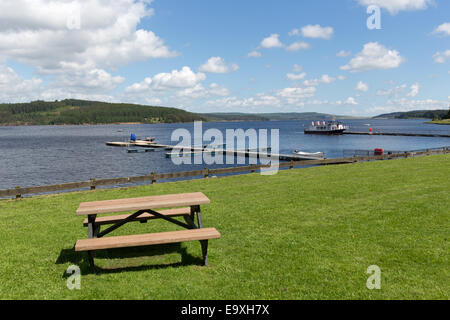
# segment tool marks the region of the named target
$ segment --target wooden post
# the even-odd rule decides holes
[[[294,161],[292,160],[291,159],[289,169],[293,169],[294,167]]]
[[[205,169],[205,173],[204,177],[207,178],[209,177],[209,169],[207,168]]]
[[[157,182],[155,178],[155,172],[153,172],[151,173],[152,179],[151,183],[154,184]]]
[[[20,186],[16,186],[16,199],[20,199],[22,195],[21,196]]]
[[[95,183],[95,179],[93,178],[90,179],[91,185],[90,186],[90,190],[95,190],[96,188]]]

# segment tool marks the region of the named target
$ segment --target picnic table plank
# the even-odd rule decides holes
[[[96,218],[95,223],[97,225],[104,225],[113,224],[120,221],[124,220],[130,216],[129,214],[123,214],[125,215],[104,216]],[[191,210],[190,206],[186,208],[181,208],[165,210],[156,211],[166,216],[173,217],[178,217],[183,216],[190,215]],[[132,221],[139,221],[144,222],[148,220],[159,219],[155,215],[148,213],[144,213]],[[85,219],[83,224],[86,228],[88,225],[88,219]]]
[[[214,239],[220,238],[220,233],[214,228],[202,228],[200,229],[196,229],[147,234],[133,235],[99,238],[86,239],[78,240],[75,247],[75,251],[88,251],[106,249],[142,246],[161,244],[175,243],[191,241]]]
[[[195,193],[176,194],[168,195],[154,196],[135,198],[119,199],[111,200],[82,203],[80,205],[76,212],[77,216],[121,212],[139,210],[152,209],[169,208],[187,206],[206,204],[210,204],[210,200],[201,192]]]

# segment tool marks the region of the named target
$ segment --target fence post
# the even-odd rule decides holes
[[[91,185],[90,186],[90,190],[95,190],[96,188],[95,183],[95,179],[93,178],[90,179]]]
[[[154,184],[157,182],[155,178],[155,172],[153,172],[151,173],[152,179],[151,183]]]
[[[255,171],[255,165],[251,165],[252,169],[251,168],[251,173],[255,173],[256,169]]]
[[[20,189],[20,186],[16,186],[16,199],[20,199],[22,197]]]
[[[404,154],[406,159],[407,157],[408,159],[408,152],[405,152]]]
[[[292,160],[291,159],[289,169],[293,169],[294,167],[294,161]]]
[[[209,169],[207,168],[206,167],[205,172],[204,178],[208,178],[209,176]]]

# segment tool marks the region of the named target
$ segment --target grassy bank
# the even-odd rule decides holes
[[[429,124],[447,125],[450,125],[450,119],[445,119],[443,120],[438,120],[427,122]]]
[[[450,155],[437,156],[284,171],[269,177],[256,174],[180,182],[113,190],[102,190],[16,200],[0,201],[0,299],[6,299],[135,299],[420,299],[427,298],[448,299],[450,278],[448,255],[449,249],[449,225]],[[74,253],[73,247],[76,240],[87,237],[87,229],[82,227],[82,218],[74,216],[79,202],[193,191],[203,191],[213,202],[202,207],[204,227],[217,227],[223,238],[210,242],[209,255],[210,267],[201,267],[200,243],[98,252],[95,264],[104,269],[100,275],[91,274],[85,254]],[[163,221],[152,221],[147,224],[134,223],[117,230],[116,235],[173,230],[176,226]],[[80,265],[82,272],[81,290],[69,291],[66,286],[66,269],[73,264]],[[382,271],[381,290],[370,291],[366,287],[367,267],[378,264]]]

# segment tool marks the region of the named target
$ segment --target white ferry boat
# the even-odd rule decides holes
[[[316,121],[311,123],[313,124],[304,130],[305,134],[317,134],[334,135],[338,135],[343,134],[344,131],[348,130],[349,127],[344,125],[340,122],[334,121]]]

